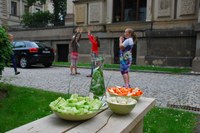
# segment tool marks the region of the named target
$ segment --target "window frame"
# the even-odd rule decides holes
[[[117,4],[114,4],[118,1],[114,0],[113,1],[113,18],[112,18],[114,23],[123,22],[135,22],[140,21],[138,22],[145,21],[147,20],[141,20],[140,17],[140,4],[141,0],[136,0],[136,17],[133,19],[135,20],[125,21],[125,4],[126,0],[118,0],[122,2],[121,5],[120,14],[119,18],[120,16],[120,20],[118,21],[117,22],[115,17],[117,16],[115,10],[114,12],[115,6]],[[147,0],[146,1],[146,10],[147,8]]]
[[[17,12],[18,8],[18,3],[15,1],[11,1],[10,5],[11,3],[10,8],[10,15],[13,16],[18,16],[18,10]],[[13,3],[15,6],[13,8]]]
[[[24,13],[29,13],[29,6],[28,5],[24,5]]]
[[[41,9],[36,7],[35,10],[35,12],[41,12],[42,10]]]

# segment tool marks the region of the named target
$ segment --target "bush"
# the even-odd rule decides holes
[[[52,14],[48,11],[43,12],[41,11],[34,13],[25,13],[22,17],[22,21],[21,21],[24,25],[29,27],[32,28],[37,28],[46,27],[48,24],[53,22],[53,14]]]
[[[4,70],[5,64],[9,59],[10,61],[10,59],[12,52],[12,46],[9,40],[8,35],[6,31],[3,27],[0,26],[0,76],[3,70]]]

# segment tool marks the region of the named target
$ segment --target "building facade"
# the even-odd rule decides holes
[[[27,12],[35,12],[49,10],[51,12],[52,12],[52,8],[50,0],[44,5],[43,5],[38,2],[33,5],[34,6],[28,7],[26,0],[0,0],[0,25],[6,25],[11,26],[16,25],[20,25],[21,18],[24,13]]]
[[[68,0],[67,3],[66,27],[51,29],[47,28],[33,31],[27,30],[23,31],[25,37],[18,33],[21,31],[13,31],[17,39],[30,39],[34,40],[45,41],[55,48],[57,52],[56,60],[61,61],[68,61],[70,49],[69,43],[72,35],[73,35],[73,29],[78,26],[83,28],[85,32],[82,37],[80,44],[81,44],[80,51],[80,62],[90,62],[90,49],[91,47],[88,41],[87,34],[87,28],[90,27],[95,35],[99,36],[101,44],[100,51],[102,53],[106,56],[106,63],[119,63],[119,49],[118,44],[119,36],[123,35],[124,29],[128,27],[133,28],[138,36],[139,40],[138,44],[133,48],[133,55],[134,63],[138,65],[152,65],[165,66],[192,67],[194,63],[200,68],[198,38],[198,24],[200,19],[199,15],[199,0]],[[51,32],[52,30],[57,32]]]
[[[133,52],[134,59],[136,64],[141,65],[150,65],[173,66],[192,66],[192,61],[195,57],[196,43],[196,39],[195,26],[198,22],[199,6],[199,0],[75,0],[74,3],[74,25],[82,27],[93,27],[94,31],[99,35],[103,44],[103,50],[110,55],[110,59],[111,63],[118,63],[118,50],[119,52],[118,43],[118,38],[122,33],[126,27],[130,27],[134,29],[137,34],[139,38],[139,42],[137,46]],[[106,47],[110,47],[112,49],[106,49]]]

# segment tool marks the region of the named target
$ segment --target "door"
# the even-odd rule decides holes
[[[114,64],[119,64],[119,49],[120,51],[119,46],[119,39],[114,39]]]
[[[58,61],[61,62],[68,62],[69,49],[69,45],[67,44],[57,44],[57,49]]]

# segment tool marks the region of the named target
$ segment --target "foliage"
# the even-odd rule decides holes
[[[38,11],[40,12],[32,13],[28,13],[28,12],[23,15],[22,18],[22,22],[24,25],[29,27],[32,28],[44,27],[48,25],[48,23],[52,23],[53,21],[53,15],[48,11],[44,11],[46,12]]]
[[[43,4],[47,3],[46,2],[46,0],[27,0],[28,6],[31,6],[38,1]]]
[[[64,94],[46,91],[40,90],[33,88],[15,86],[6,84],[0,83],[0,91],[2,90],[6,90],[8,91],[8,95],[5,99],[0,99],[0,133],[3,133],[14,128],[21,126],[25,124],[43,117],[52,113],[49,107],[50,102],[51,102],[58,98],[59,97],[70,97],[66,94]]]
[[[65,24],[66,9],[66,0],[51,0],[53,1],[54,9],[54,25],[57,26],[61,26]]]
[[[12,46],[9,40],[8,35],[6,31],[3,27],[0,27],[0,76],[1,74],[1,73],[3,70],[5,66],[5,63],[10,59],[12,52]]]
[[[66,4],[67,6],[66,0],[52,0],[54,7],[54,25],[57,26],[61,26],[65,24],[66,8]],[[29,6],[31,6],[36,2],[38,1],[42,3],[43,4],[47,1],[45,0],[27,0]]]

